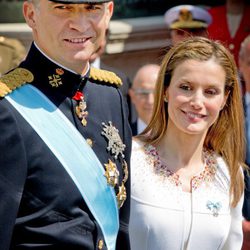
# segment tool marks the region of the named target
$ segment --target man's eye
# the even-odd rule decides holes
[[[97,10],[101,8],[100,5],[94,4],[88,4],[86,7],[87,10]]]
[[[68,7],[65,5],[56,5],[55,8],[58,9],[66,9]]]

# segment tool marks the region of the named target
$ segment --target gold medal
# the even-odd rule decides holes
[[[107,179],[107,183],[113,187],[114,187],[118,184],[119,178],[119,171],[118,171],[115,163],[113,163],[109,158],[109,160],[108,164],[104,164],[105,168],[106,166],[105,176]]]
[[[127,197],[126,189],[124,185],[124,184],[123,182],[121,186],[119,186],[119,191],[117,195],[117,198],[118,208],[121,208],[123,205]]]
[[[123,179],[123,183],[126,183],[128,178],[128,173],[129,175],[128,170],[127,162],[124,160],[122,165],[123,167],[123,171],[124,175]]]

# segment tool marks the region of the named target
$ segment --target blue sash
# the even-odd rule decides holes
[[[115,193],[113,188],[107,185],[107,181],[104,175],[104,170],[102,165],[93,151],[82,136],[69,120],[64,115],[47,97],[32,85],[27,84],[10,93],[6,98],[26,120],[34,129],[58,159],[75,183],[94,217],[100,226],[107,246],[109,250],[114,250],[115,248],[119,225],[118,211]]]

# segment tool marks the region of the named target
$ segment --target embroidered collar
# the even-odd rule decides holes
[[[148,157],[147,159],[154,167],[154,173],[157,175],[162,177],[163,179],[168,178],[173,184],[177,186],[181,186],[182,184],[180,180],[179,175],[169,170],[166,164],[162,162],[156,149],[153,145],[145,145],[145,151]],[[192,190],[196,190],[197,188],[201,186],[201,184],[205,182],[209,182],[213,181],[216,173],[217,167],[217,162],[215,157],[215,153],[204,148],[203,152],[204,158],[206,163],[204,168],[201,172],[196,175],[192,176],[191,182]]]

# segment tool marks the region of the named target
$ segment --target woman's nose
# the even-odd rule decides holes
[[[196,94],[195,92],[191,99],[191,102],[190,103],[193,108],[198,109],[202,107],[203,103],[203,94],[197,91]]]

